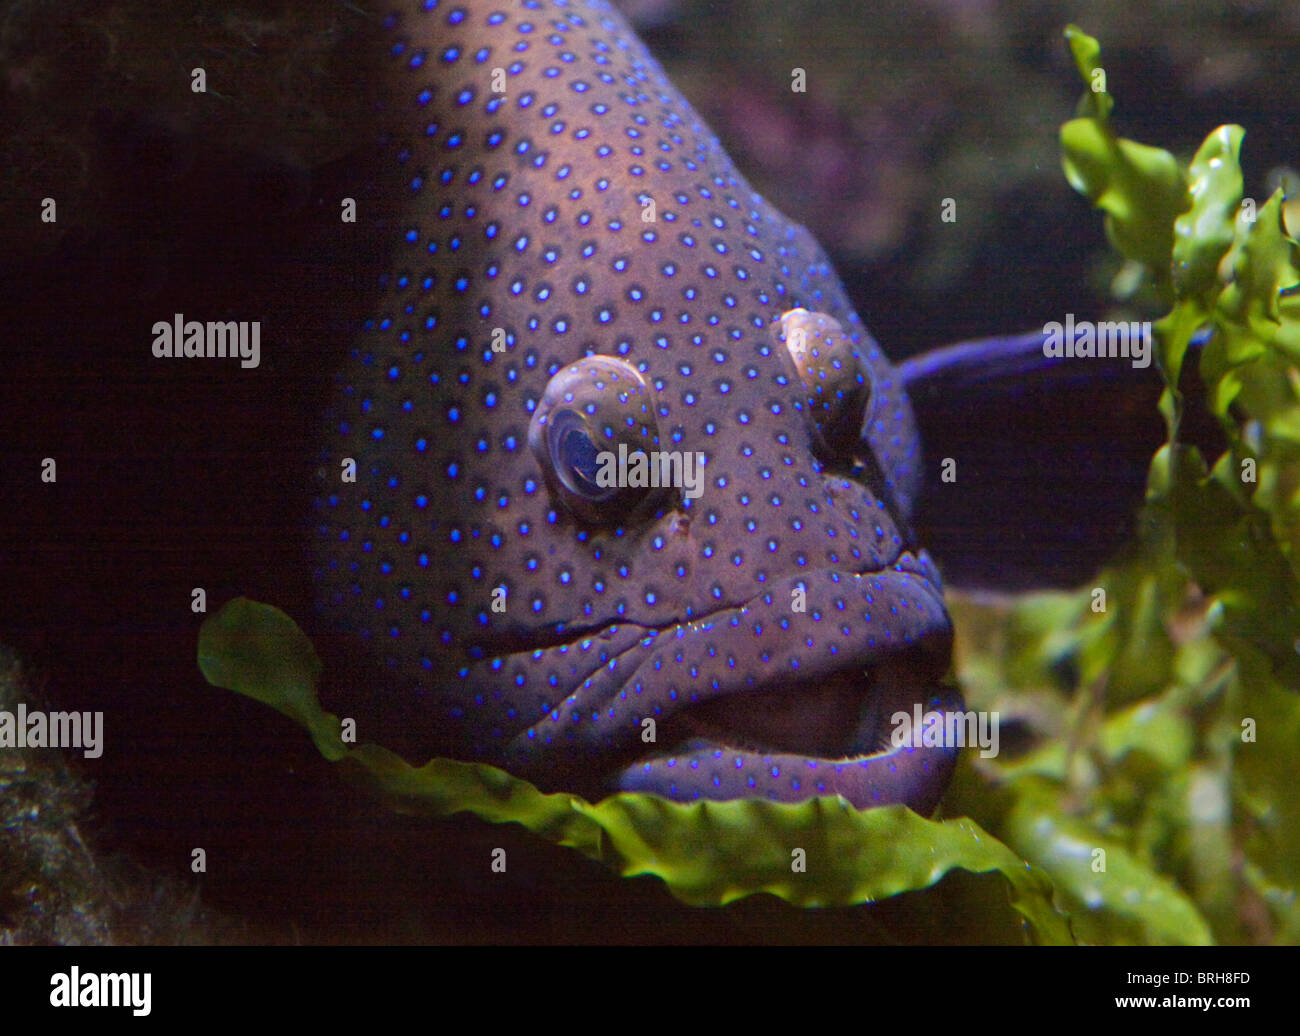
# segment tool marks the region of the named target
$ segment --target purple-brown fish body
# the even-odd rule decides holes
[[[357,481],[332,483],[320,500],[319,568],[327,614],[367,639],[386,664],[387,687],[429,751],[499,764],[548,788],[645,790],[681,800],[757,796],[789,802],[837,792],[859,807],[900,801],[928,813],[943,794],[956,749],[890,745],[894,712],[961,706],[944,683],[952,639],[937,572],[908,529],[920,468],[912,411],[897,375],[862,326],[816,241],[755,193],[620,16],[602,2],[422,2],[393,14],[385,144],[393,156],[387,194],[393,247],[384,300],[345,368],[328,470],[355,457]],[[602,480],[600,465],[644,454],[669,486]]]

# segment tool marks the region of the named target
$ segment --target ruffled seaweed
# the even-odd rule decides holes
[[[1012,758],[973,761],[981,779],[963,781],[949,799],[1052,877],[1078,936],[1089,943],[1294,942],[1300,934],[1300,807],[1289,776],[1300,735],[1300,594],[1296,548],[1300,543],[1300,307],[1300,247],[1287,233],[1280,190],[1260,206],[1243,196],[1240,126],[1213,129],[1189,162],[1117,135],[1097,43],[1072,25],[1065,35],[1089,90],[1060,134],[1066,179],[1104,213],[1108,238],[1169,310],[1155,325],[1156,359],[1167,386],[1160,403],[1169,441],[1153,457],[1138,541],[1079,593],[1031,594],[1001,608],[950,599],[959,636],[958,668],[971,708],[1001,708],[1034,735],[1032,747]],[[1228,448],[1215,459],[1179,439],[1184,402],[1177,385],[1188,359],[1198,362],[1208,410],[1223,428]]]
[[[680,804],[647,794],[619,793],[594,804],[570,793],[544,794],[530,784],[492,766],[436,758],[418,768],[378,745],[343,743],[339,718],[321,710],[314,688],[322,667],[309,640],[289,617],[274,607],[238,598],[205,621],[200,634],[199,665],[208,681],[260,700],[305,726],[325,758],[356,768],[397,810],[432,815],[469,811],[491,822],[517,822],[543,837],[575,849],[626,876],[654,874],[681,900],[692,905],[720,905],[757,892],[768,892],[799,906],[851,905],[931,886],[952,868],[999,873],[1007,880],[1011,906],[1023,916],[1034,939],[1055,943],[1071,941],[1066,921],[1051,905],[1051,882],[968,819],[931,822],[900,806],[860,812],[838,797],[825,797],[794,805],[752,800]]]

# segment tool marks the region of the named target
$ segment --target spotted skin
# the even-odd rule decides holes
[[[381,689],[428,750],[501,765],[548,787],[649,790],[680,800],[758,796],[785,801],[838,792],[860,807],[899,801],[930,812],[947,782],[955,752],[939,748],[885,748],[893,707],[961,707],[956,692],[943,686],[952,637],[935,569],[906,526],[919,475],[918,443],[908,402],[894,371],[862,325],[816,241],[756,194],[617,12],[597,0],[421,1],[389,16],[384,144],[392,158],[377,217],[393,229],[383,301],[345,365],[324,468],[331,480],[319,498],[318,578],[326,617],[366,639],[384,667]],[[571,364],[593,354],[630,363],[653,390],[658,448],[705,454],[703,493],[661,492],[616,519],[580,518],[558,497],[545,460],[529,448],[530,425],[549,382]],[[819,438],[807,390],[781,332],[780,316],[801,306],[836,321],[864,364],[872,401],[854,456],[829,454]],[[357,460],[356,483],[337,479],[344,457]]]

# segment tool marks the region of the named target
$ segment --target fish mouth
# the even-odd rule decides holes
[[[859,809],[899,802],[926,816],[933,812],[945,790],[958,754],[954,746],[914,745],[909,740],[916,705],[925,713],[961,711],[963,703],[958,689],[938,681],[921,679],[913,667],[917,659],[907,654],[859,673],[844,672],[814,686],[791,685],[684,710],[668,724],[670,749],[644,758],[620,770],[614,782],[621,791],[648,791],[681,801],[762,796],[775,801],[798,802],[816,795],[839,794]],[[905,744],[893,744],[893,731],[902,729],[909,736]],[[906,729],[892,720],[900,714],[908,719]]]
[[[617,790],[651,792],[675,800],[756,798],[795,803],[819,795],[840,794],[858,809],[900,802],[927,816],[936,807],[956,763],[957,747],[894,742],[897,714],[961,711],[960,692],[945,683],[951,656],[951,627],[929,563],[906,552],[887,570],[859,573],[826,570],[791,578],[747,603],[648,634],[591,677],[559,707],[514,739],[512,768],[554,777],[562,770],[571,788],[592,775],[593,764]],[[805,610],[793,612],[789,603],[796,588],[805,595]]]

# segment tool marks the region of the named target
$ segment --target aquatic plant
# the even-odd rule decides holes
[[[1097,42],[1071,26],[1065,34],[1088,90],[1061,135],[1066,177],[1105,214],[1108,236],[1169,311],[1156,327],[1168,440],[1152,460],[1139,538],[1093,585],[1071,593],[1031,594],[1004,604],[950,599],[958,634],[957,673],[973,709],[1002,712],[1026,745],[989,760],[967,751],[942,810],[953,819],[926,820],[899,806],[858,812],[832,797],[791,805],[755,800],[678,804],[649,795],[616,794],[594,804],[572,794],[547,794],[494,767],[436,759],[416,768],[382,747],[345,740],[346,727],[320,707],[314,690],[321,666],[306,636],[276,608],[238,599],[207,620],[199,637],[199,663],[207,680],[270,704],[307,728],[323,756],[364,776],[396,809],[438,815],[468,810],[491,822],[513,821],[629,875],[655,874],[687,904],[721,904],[764,890],[800,906],[856,904],[935,885],[954,869],[993,875],[1004,884],[1003,901],[1032,941],[1114,943],[1288,942],[1300,937],[1295,891],[1300,863],[1300,801],[1290,792],[1290,751],[1300,736],[1297,547],[1300,543],[1300,302],[1300,256],[1284,225],[1281,193],[1259,206],[1242,197],[1241,127],[1214,129],[1190,162],[1117,135]],[[1214,459],[1181,442],[1181,368],[1194,355],[1229,448]]]

